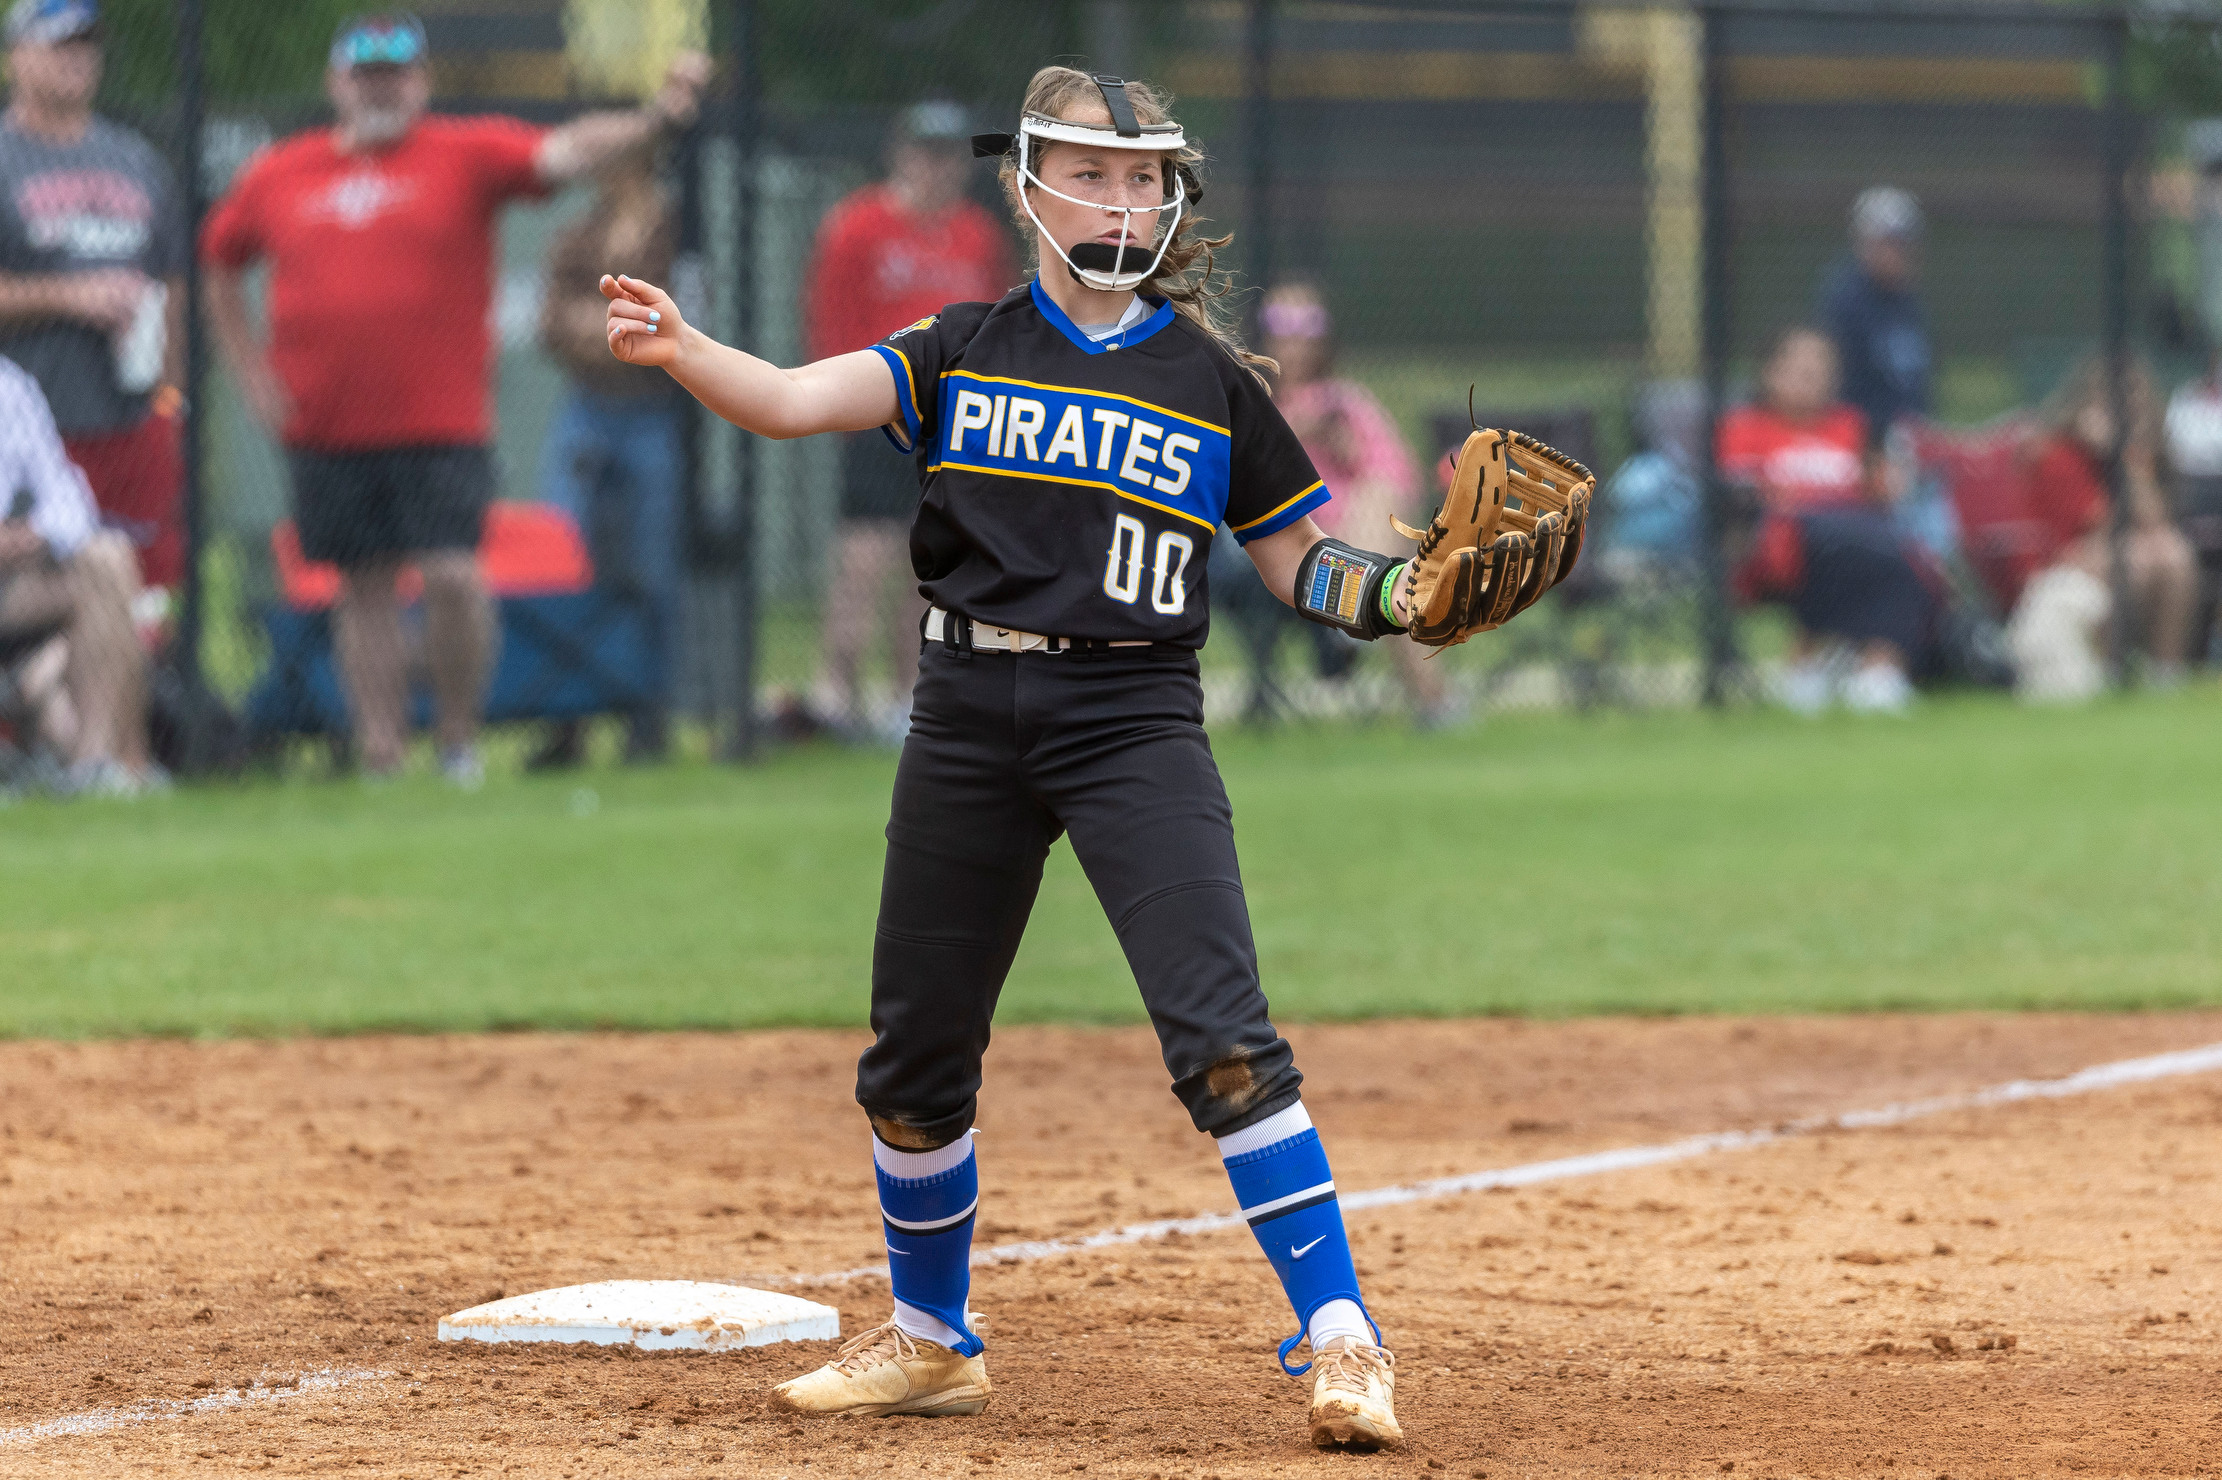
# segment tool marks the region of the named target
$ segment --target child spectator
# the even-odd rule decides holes
[[[1783,331],[1771,342],[1762,365],[1759,402],[1732,410],[1719,424],[1717,454],[1722,477],[1743,490],[1759,515],[1751,549],[1736,573],[1737,592],[1746,600],[1782,602],[1799,628],[1779,697],[1800,713],[1817,713],[1837,699],[1856,711],[1901,713],[1913,700],[1909,672],[1931,643],[1939,600],[1930,578],[1890,517],[1891,481],[1878,476],[1884,461],[1867,453],[1867,422],[1862,412],[1838,400],[1837,351],[1823,332],[1802,324]]]

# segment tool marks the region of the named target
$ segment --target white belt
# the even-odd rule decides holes
[[[1059,653],[1072,650],[1075,640],[990,626],[974,621],[971,625],[971,645],[975,650],[992,651]],[[946,641],[949,613],[940,607],[931,607],[927,616],[924,631],[926,642],[935,643]],[[1115,641],[1096,645],[1114,648],[1153,647],[1152,641],[1136,641]]]

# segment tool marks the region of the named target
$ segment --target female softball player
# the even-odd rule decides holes
[[[1279,1349],[1286,1371],[1313,1371],[1312,1440],[1367,1449],[1398,1442],[1391,1357],[1363,1304],[1326,1156],[1302,1103],[1291,1049],[1267,1017],[1233,842],[1230,807],[1206,739],[1196,651],[1207,634],[1206,555],[1217,525],[1229,525],[1270,586],[1303,612],[1368,638],[1403,629],[1393,560],[1323,539],[1310,517],[1330,496],[1242,348],[1214,313],[1210,240],[1197,233],[1195,151],[1149,86],[1049,66],[1031,80],[1016,136],[981,135],[1041,270],[996,303],[954,303],[868,349],[785,371],[687,328],[665,291],[630,278],[604,279],[611,351],[632,364],[661,366],[716,413],[747,430],[778,438],[879,427],[917,463],[922,489],[910,550],[929,610],[912,723],[895,782],[873,968],[873,1044],[860,1061],[857,1097],[869,1117],[895,1302],[890,1321],[847,1342],[834,1362],[776,1389],[795,1410],[863,1415],[979,1413],[992,1392],[966,1300],[978,1181],[971,1132],[991,1018],[1055,838],[1067,833],[1120,939],[1158,1033],[1176,1097],[1217,1144],[1241,1206],[1288,1293],[1299,1328]],[[1289,1354],[1308,1339],[1313,1362],[1292,1368]]]

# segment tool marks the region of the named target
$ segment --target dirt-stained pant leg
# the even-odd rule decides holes
[[[902,1149],[927,1150],[953,1142],[972,1126],[992,1015],[1028,918],[1057,825],[1025,788],[1011,715],[1014,658],[1004,654],[955,659],[937,649],[929,651],[915,695],[914,720],[896,775],[873,964],[872,1025],[877,1038],[859,1062],[857,1097],[881,1140]]]
[[[1020,670],[1017,707],[1029,782],[1065,829],[1127,956],[1150,1015],[1177,1095],[1199,1129],[1225,1135],[1296,1101],[1301,1080],[1288,1043],[1274,1030],[1262,990],[1233,837],[1232,811],[1202,724],[1202,694],[1194,662],[1115,654],[1108,658],[1036,658]]]

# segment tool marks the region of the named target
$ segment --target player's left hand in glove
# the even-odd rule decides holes
[[[1418,554],[1402,571],[1410,637],[1428,646],[1448,647],[1499,626],[1528,607],[1571,571],[1579,555],[1595,487],[1595,476],[1580,463],[1533,438],[1510,430],[1476,429],[1456,456],[1452,480],[1438,511],[1424,532],[1391,517],[1391,523],[1405,537],[1418,541]]]

